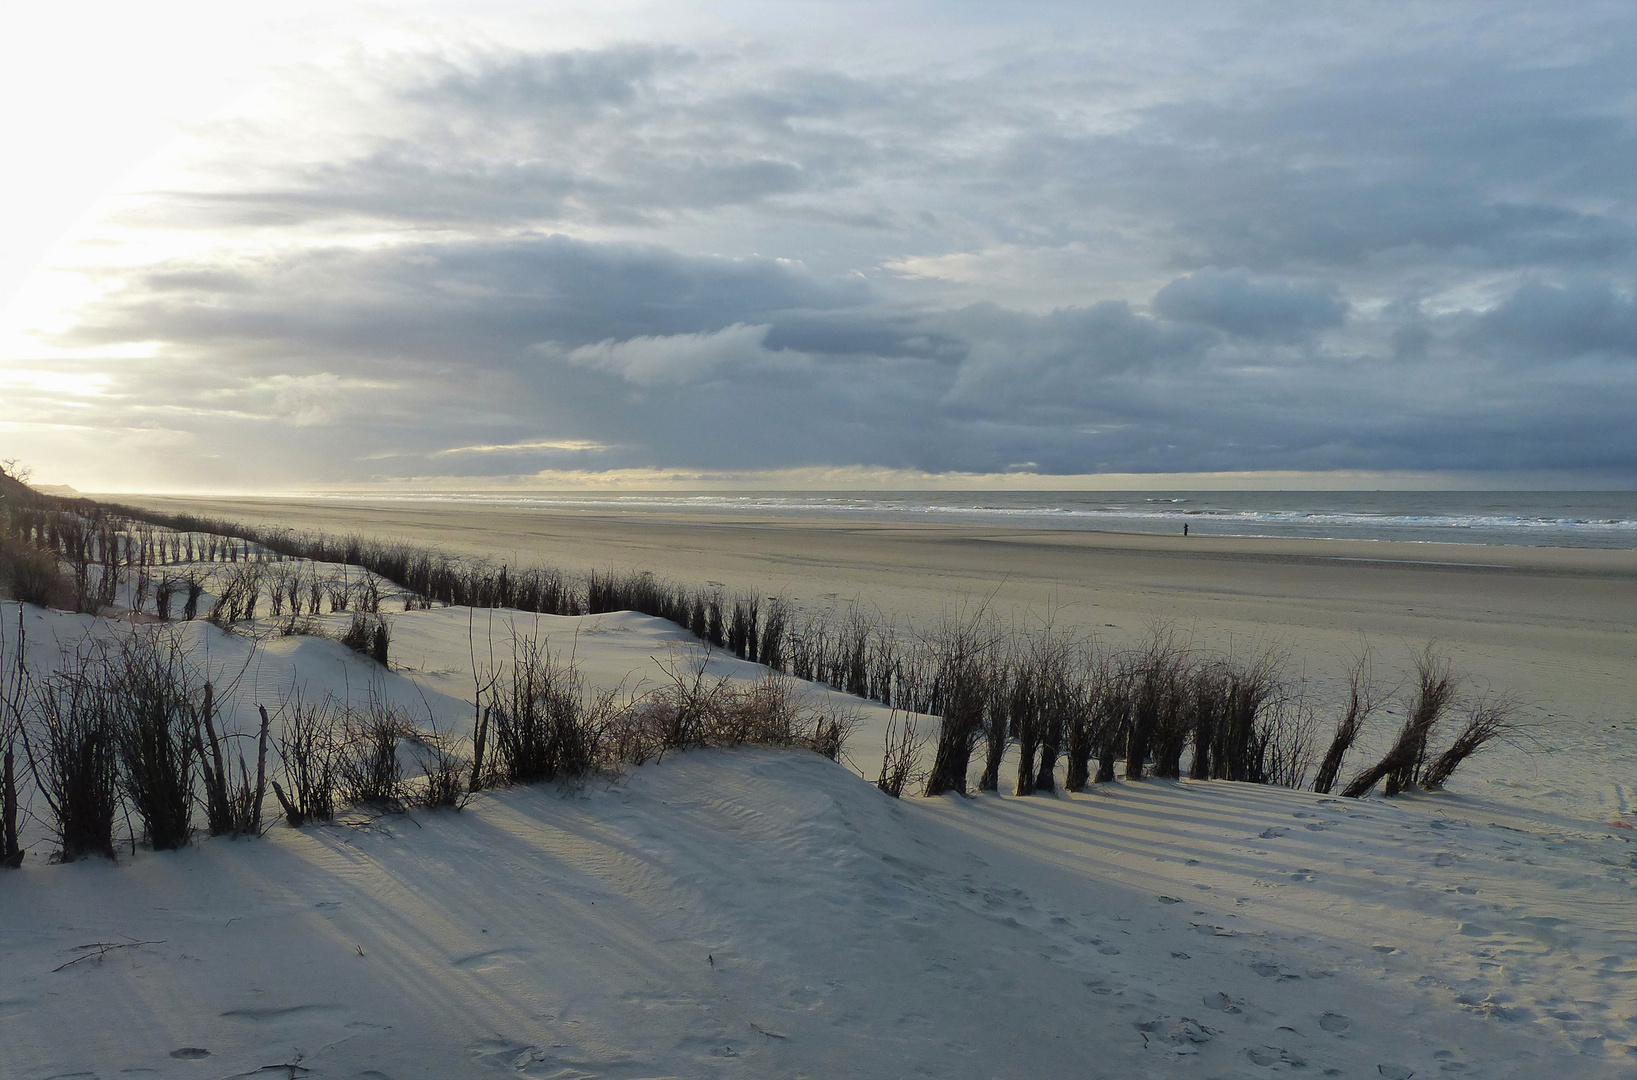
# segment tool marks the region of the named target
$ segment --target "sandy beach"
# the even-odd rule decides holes
[[[26,1076],[174,1070],[175,1060],[209,1061],[214,1076],[287,1068],[321,1076],[940,1075],[982,1077],[1084,1072],[1087,1056],[1117,1075],[1256,1077],[1284,1069],[1340,1076],[1626,1076],[1637,1049],[1631,917],[1637,724],[1631,714],[1631,551],[1206,538],[952,526],[302,502],[150,499],[150,508],[429,544],[450,552],[574,571],[645,568],[686,583],[778,592],[813,611],[860,602],[912,628],[981,604],[1018,623],[1048,618],[1127,649],[1167,622],[1197,650],[1284,650],[1283,692],[1307,704],[1319,738],[1335,723],[1349,654],[1371,642],[1385,693],[1430,638],[1466,673],[1464,707],[1486,689],[1516,692],[1527,733],[1466,762],[1445,789],[1355,800],[1290,788],[1214,780],[1119,779],[1072,793],[889,798],[875,787],[891,710],[820,684],[789,684],[799,707],[858,721],[834,760],[791,746],[670,751],[558,783],[506,785],[495,770],[460,812],[345,793],[337,823],[275,824],[260,841],[198,835],[179,851],[140,850],[133,825],[117,857],[53,865],[54,818],[28,796],[23,870],[0,879],[0,920],[18,943],[0,982],[0,1037]],[[277,616],[180,619],[157,629],[224,691],[214,707],[229,739],[275,727],[273,774],[292,784],[290,702],[300,697],[347,773],[378,745],[360,717],[386,717],[398,799],[415,799],[432,754],[475,755],[474,689],[517,640],[544,639],[591,688],[643,708],[683,664],[748,691],[767,669],[701,645],[676,623],[631,611],[565,616],[440,604],[413,608],[394,586],[380,594],[392,635],[389,664],[341,644],[355,613],[308,613],[300,632],[281,631]],[[47,673],[144,634],[129,582],[102,617],[18,605],[23,635],[0,635],[0,665]],[[1377,756],[1402,719],[1389,713],[1366,730],[1346,773]],[[210,608],[244,562],[204,560]],[[999,764],[1009,779],[1021,760],[1014,740]],[[312,581],[343,570],[315,563]]]
[[[1154,626],[1169,625],[1204,649],[1242,652],[1271,644],[1284,647],[1322,684],[1334,680],[1366,641],[1375,647],[1384,671],[1400,669],[1410,653],[1435,640],[1474,679],[1514,692],[1541,718],[1571,716],[1586,723],[1630,724],[1637,695],[1637,551],[1410,543],[1167,536],[932,524],[888,525],[843,521],[703,517],[681,513],[602,513],[357,501],[143,497],[120,500],[158,509],[335,533],[400,539],[513,564],[544,563],[569,570],[644,569],[678,581],[784,594],[803,607],[845,606],[853,601],[927,626],[945,612],[987,607],[1002,619],[1043,620],[1094,632],[1116,648],[1135,643]]]

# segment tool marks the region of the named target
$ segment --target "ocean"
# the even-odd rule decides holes
[[[407,494],[386,497],[386,501],[529,507],[597,513],[693,513],[729,517],[825,517],[880,522],[927,521],[1019,527],[1180,534],[1185,524],[1194,535],[1309,538],[1592,548],[1637,549],[1637,492],[1311,491],[1118,491],[716,491],[708,492],[576,492]]]

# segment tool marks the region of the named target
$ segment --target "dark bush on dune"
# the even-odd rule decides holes
[[[1518,731],[1516,719],[1517,703],[1509,697],[1483,698],[1471,706],[1467,721],[1451,745],[1429,765],[1421,778],[1421,785],[1428,790],[1440,789],[1461,763],[1494,741],[1504,739]]]
[[[1220,717],[1212,747],[1211,778],[1260,783],[1270,782],[1265,759],[1266,744],[1259,722],[1263,710],[1275,696],[1280,684],[1278,672],[1283,657],[1270,649],[1248,664],[1229,663],[1224,669],[1220,702]]]
[[[16,743],[21,734],[24,712],[31,685],[26,664],[26,627],[23,606],[18,603],[16,635],[9,635],[4,621],[0,618],[0,868],[16,868],[22,864],[24,851],[19,842],[17,825],[19,805],[17,775]]]
[[[666,671],[670,684],[623,709],[602,705],[609,764],[641,763],[674,750],[752,746],[804,747],[837,761],[858,718],[848,709],[813,705],[793,678],[772,673],[747,686],[708,672],[709,652],[697,654],[686,667],[673,663]]]
[[[984,739],[986,743],[984,765],[978,785],[978,791],[997,791],[999,787],[999,774],[1002,761],[1016,727],[1016,685],[1019,674],[1016,659],[998,655],[991,659],[991,666],[986,679],[987,695],[984,705]]]
[[[243,753],[231,749],[235,737],[217,728],[215,692],[212,683],[206,682],[195,732],[205,798],[208,828],[211,835],[257,836],[261,834],[262,807],[266,786],[266,755],[271,722],[266,707],[258,705],[260,724],[256,745],[256,774],[252,782]]]
[[[1430,735],[1455,696],[1456,682],[1448,660],[1429,645],[1416,661],[1416,686],[1405,722],[1391,748],[1378,762],[1355,777],[1342,792],[1343,797],[1356,798],[1364,795],[1385,778],[1385,793],[1389,796],[1396,794],[1419,780]]]
[[[733,602],[726,633],[727,648],[736,656],[753,662],[757,660],[759,641],[759,598],[755,596],[739,596]]]
[[[38,606],[60,609],[70,608],[74,602],[73,585],[63,573],[54,554],[16,539],[0,536],[0,596],[6,596]]]
[[[895,799],[901,797],[907,786],[925,780],[919,769],[919,754],[926,740],[918,731],[918,718],[915,714],[894,710],[889,717],[884,738],[884,748],[882,768],[876,783],[877,788]]]
[[[1091,778],[1091,761],[1105,737],[1104,731],[1112,726],[1107,685],[1111,675],[1111,661],[1106,653],[1099,651],[1087,656],[1080,677],[1076,680],[1078,691],[1068,723],[1065,739],[1067,760],[1065,786],[1070,792],[1082,792]]]
[[[275,780],[272,786],[289,824],[298,827],[310,821],[330,821],[335,815],[339,759],[342,748],[340,734],[341,722],[340,711],[329,700],[316,704],[306,704],[297,696],[288,701],[281,710],[283,723],[276,741],[289,791]]]
[[[337,758],[338,792],[345,801],[379,810],[402,810],[407,790],[398,754],[399,742],[417,737],[417,731],[402,710],[372,692],[367,706],[362,711],[346,710],[341,723],[342,750]]]
[[[1197,666],[1191,674],[1187,718],[1191,731],[1193,753],[1188,778],[1195,780],[1206,780],[1211,778],[1212,752],[1227,712],[1229,691],[1228,673],[1224,664],[1212,663]]]
[[[37,685],[31,721],[22,726],[22,739],[31,774],[50,811],[50,823],[59,843],[59,860],[66,862],[93,855],[114,858],[113,822],[118,802],[118,730],[103,668],[107,658],[96,648],[88,644],[65,656],[52,674]]]
[[[1180,779],[1182,774],[1181,759],[1194,732],[1198,701],[1196,695],[1198,687],[1188,658],[1180,653],[1169,658],[1153,684],[1153,706],[1155,710],[1152,741],[1152,776],[1165,779]]]
[[[158,618],[163,621],[169,621],[171,617],[171,608],[173,598],[181,586],[177,579],[169,575],[165,575],[156,583],[154,592],[155,598],[155,612]]]
[[[1083,744],[1088,736],[1082,714],[1087,691],[1078,673],[1085,646],[1049,626],[1034,632],[1019,646],[1008,677],[1002,670],[990,674],[999,700],[1004,700],[1020,752],[1014,794],[1024,795],[1055,789],[1057,759],[1068,739],[1072,744],[1077,727]],[[990,757],[996,754],[994,738],[1000,729],[991,726]],[[1089,744],[1078,747],[1089,759]],[[1071,746],[1071,779],[1074,771]]]
[[[216,578],[219,590],[206,619],[222,628],[241,620],[254,618],[261,587],[262,572],[260,565],[246,562],[233,565],[231,569],[217,572]]]
[[[789,621],[789,603],[781,597],[774,597],[769,600],[766,620],[760,632],[760,662],[776,672],[786,671],[784,644]]]
[[[198,735],[200,695],[176,637],[166,632],[135,633],[109,661],[103,691],[119,752],[121,789],[142,823],[146,839],[156,851],[185,847],[192,835],[191,815],[198,750],[203,749]],[[203,700],[208,710],[208,693]]]
[[[1099,672],[1103,678],[1094,692],[1093,700],[1098,716],[1097,760],[1098,764],[1095,783],[1108,783],[1115,779],[1117,758],[1127,739],[1132,701],[1131,674],[1125,665],[1111,665]]]
[[[391,632],[387,619],[377,614],[354,613],[347,630],[340,639],[341,643],[354,651],[372,658],[383,667],[388,667]]]
[[[598,736],[585,705],[584,685],[577,669],[550,653],[545,639],[518,633],[513,640],[509,675],[490,704],[489,715],[492,737],[492,767],[502,783],[532,783],[560,776],[577,777],[585,774],[596,764]]]
[[[1356,742],[1370,716],[1379,705],[1373,681],[1370,650],[1366,648],[1359,657],[1350,672],[1349,700],[1344,713],[1322,760],[1313,785],[1313,791],[1320,794],[1329,794],[1334,786],[1346,754]]]
[[[417,733],[413,738],[419,749],[419,764],[423,779],[421,786],[413,794],[413,803],[428,809],[462,809],[477,788],[471,783],[471,777],[481,769],[480,759],[475,755],[470,766],[446,736],[435,727],[428,733]]]
[[[1128,680],[1130,697],[1125,754],[1125,779],[1140,780],[1149,755],[1156,750],[1162,737],[1175,741],[1175,718],[1179,707],[1180,685],[1186,677],[1187,658],[1168,631],[1156,631],[1145,648],[1130,661]]]
[[[951,791],[965,795],[969,763],[977,744],[984,734],[983,720],[993,668],[990,657],[995,648],[995,632],[978,617],[963,621],[950,619],[930,646],[937,663],[928,711],[940,717],[933,762],[926,784],[925,795],[934,796]]]
[[[196,571],[191,571],[183,578],[183,584],[185,591],[185,599],[183,611],[183,619],[189,621],[193,620],[197,615],[199,601],[203,593],[204,583],[202,575]]]

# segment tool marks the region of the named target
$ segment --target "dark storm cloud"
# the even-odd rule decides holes
[[[543,468],[868,466],[1001,472],[1028,461],[1043,472],[1299,469],[1560,469],[1608,476],[1636,472],[1637,216],[1630,176],[1637,145],[1627,67],[1637,48],[1630,17],[1573,18],[1518,10],[1477,35],[1456,11],[1438,33],[1297,62],[1268,51],[1197,74],[1177,65],[1147,88],[1133,71],[1103,70],[1071,43],[964,63],[875,70],[645,46],[565,53],[479,52],[405,62],[385,77],[379,109],[340,150],[194,192],[168,206],[177,224],[280,223],[341,232],[359,219],[370,241],[179,259],[118,277],[60,341],[74,346],[161,342],[168,369],[138,364],[120,389],[129,405],[304,425],[303,445],[267,444],[363,475],[495,475]],[[972,303],[995,280],[1016,300]]]
[[[1479,352],[1494,352],[1528,362],[1552,363],[1595,354],[1629,361],[1637,359],[1637,304],[1631,296],[1619,296],[1607,282],[1579,282],[1564,287],[1533,282],[1524,285],[1480,318],[1465,339]]]
[[[129,340],[139,327],[190,352],[231,345],[243,356],[298,361],[303,355],[324,363],[402,358],[477,364],[512,363],[522,349],[544,340],[575,346],[607,339],[713,331],[736,322],[764,322],[778,314],[817,311],[863,302],[869,294],[861,279],[822,280],[795,264],[769,259],[690,258],[652,245],[592,244],[556,235],[487,241],[469,240],[367,249],[321,249],[240,263],[230,268],[168,264],[144,274],[66,336],[68,342],[102,344]],[[235,360],[218,352],[227,367]]]
[[[236,440],[254,418],[303,427],[324,460],[376,457],[352,466],[395,474],[492,475],[545,468],[642,467],[682,463],[691,468],[736,469],[855,463],[930,470],[1004,471],[1025,460],[1044,472],[1243,469],[1247,460],[1278,468],[1585,468],[1614,471],[1634,464],[1626,427],[1637,404],[1637,379],[1583,380],[1538,363],[1498,387],[1471,338],[1492,334],[1525,351],[1572,331],[1582,345],[1606,352],[1630,348],[1630,302],[1608,291],[1528,288],[1461,328],[1428,319],[1419,358],[1317,356],[1306,344],[1245,353],[1218,329],[1109,301],[1037,315],[988,304],[892,317],[853,278],[834,282],[774,261],[688,258],[658,249],[543,238],[497,243],[426,244],[380,252],[317,252],[222,273],[171,265],[138,282],[79,338],[102,343],[130,338],[139,326],[213,374],[202,386],[191,364],[133,367],[132,401],[237,415]],[[1329,292],[1265,289],[1249,327],[1314,325],[1300,300]],[[544,434],[596,444],[590,449],[503,447]],[[439,455],[479,441],[502,449]]]
[[[1209,326],[1239,337],[1280,341],[1298,340],[1341,325],[1349,307],[1334,282],[1302,282],[1258,281],[1243,272],[1206,269],[1173,281],[1158,292],[1154,299],[1155,310],[1168,318]]]
[[[1627,186],[1637,151],[1637,129],[1624,84],[1637,46],[1631,18],[1596,27],[1534,27],[1539,43],[1500,33],[1393,50],[1342,65],[1294,85],[1247,85],[1153,107],[1125,132],[1079,136],[1061,130],[1033,132],[1019,140],[1016,173],[1048,178],[1089,199],[1118,202],[1163,223],[1177,261],[1283,272],[1294,266],[1348,267],[1392,251],[1412,250],[1416,258],[1495,266],[1626,262],[1637,248],[1628,197],[1607,197]]]

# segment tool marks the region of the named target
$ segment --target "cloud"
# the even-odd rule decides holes
[[[215,266],[207,260],[177,259],[128,278],[57,341],[66,346],[95,346],[127,340],[142,326],[169,342],[173,354],[213,350],[218,365],[299,367],[348,357],[353,364],[457,361],[464,357],[492,363],[497,353],[527,364],[530,345],[553,340],[570,349],[604,340],[716,331],[734,322],[763,322],[771,313],[822,311],[865,301],[869,289],[857,276],[825,280],[792,260],[687,256],[654,245],[589,243],[557,234],[412,243],[358,249],[322,246]]]
[[[609,445],[589,440],[575,439],[536,439],[502,444],[487,444],[447,448],[436,451],[436,455],[513,453],[530,451],[592,453],[602,452],[610,449]]]
[[[1256,280],[1243,271],[1208,268],[1170,282],[1154,296],[1153,307],[1166,318],[1208,326],[1238,337],[1275,341],[1296,341],[1342,325],[1349,307],[1334,282],[1299,282]]]
[[[1619,295],[1608,282],[1584,281],[1562,286],[1532,281],[1521,286],[1499,304],[1481,316],[1466,337],[1476,349],[1533,362],[1554,363],[1585,356],[1603,356],[1628,360],[1637,359],[1637,303],[1631,295]]]
[[[1199,24],[1064,15],[1054,31],[1028,10],[1005,32],[968,10],[940,29],[901,11],[875,48],[837,55],[813,43],[746,36],[680,41],[656,32],[617,46],[572,50],[466,41],[339,61],[282,92],[300,107],[205,124],[170,183],[128,196],[74,255],[85,288],[68,317],[37,320],[41,355],[16,354],[16,370],[71,370],[99,393],[74,396],[61,379],[15,378],[12,404],[30,424],[138,425],[156,433],[154,467],[194,478],[385,481],[437,471],[472,478],[533,474],[543,462],[630,475],[854,469],[996,475],[1024,463],[1043,472],[1548,468],[1601,476],[1637,473],[1629,416],[1637,413],[1637,213],[1629,178],[1637,137],[1624,88],[1637,30],[1629,11],[1500,3],[1271,17],[1262,6],[1224,7]]]
[[[612,339],[580,347],[563,354],[568,363],[612,374],[632,383],[645,386],[699,382],[735,368],[766,366],[782,356],[763,347],[770,327],[737,323],[712,333],[633,337],[620,342]],[[557,352],[561,350],[553,343],[546,351]]]

